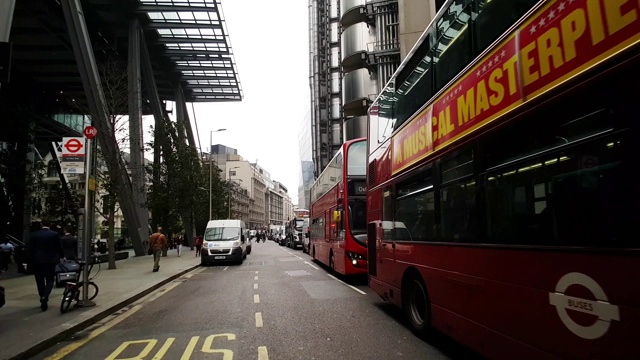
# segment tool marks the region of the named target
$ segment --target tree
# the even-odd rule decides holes
[[[157,169],[148,168],[148,172],[159,171],[158,180],[153,183],[148,199],[149,207],[152,212],[152,224],[154,228],[160,225],[174,233],[184,231],[189,244],[193,242],[193,230],[186,228],[186,224],[193,223],[197,234],[202,234],[209,219],[209,166],[203,167],[196,151],[185,142],[179,135],[179,131],[184,131],[179,124],[165,120],[163,124],[164,135],[155,137],[163,143],[157,145],[152,142],[148,146],[162,149],[162,164],[153,164]],[[211,179],[212,211],[214,218],[226,217],[226,187],[220,176],[220,169],[215,166]]]

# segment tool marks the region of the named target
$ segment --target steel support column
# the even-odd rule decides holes
[[[179,83],[176,88],[176,102],[175,106],[176,110],[176,121],[178,125],[178,137],[181,146],[187,146],[187,138],[190,147],[195,152],[197,148],[194,141],[193,132],[191,131],[190,120],[188,115],[184,93],[182,88]],[[190,212],[181,214],[182,219],[185,227],[185,235],[190,245],[195,237],[195,228],[194,215],[192,211],[188,211]],[[199,161],[195,166],[200,166]]]
[[[147,224],[140,224],[137,210],[134,202],[130,179],[125,167],[117,144],[113,141],[108,119],[107,109],[99,75],[96,64],[81,5],[79,0],[62,0],[61,4],[69,35],[73,48],[82,82],[93,120],[94,125],[98,131],[98,141],[103,153],[118,157],[116,162],[107,161],[108,170],[110,174],[117,174],[115,180],[118,191],[119,203],[123,212],[124,218],[130,233],[134,249],[137,256],[145,255],[145,250],[141,239],[148,239],[148,229]]]
[[[14,10],[15,6],[15,0],[2,0],[0,3],[0,42],[8,42],[9,40],[13,17]]]
[[[2,0],[0,3],[0,42],[7,42],[9,39],[13,16],[15,5],[15,0]]]
[[[130,158],[129,164],[131,173],[132,187],[135,205],[138,215],[140,224],[144,227],[148,222],[148,211],[146,207],[147,200],[146,191],[144,161],[144,154],[142,124],[142,97],[140,55],[140,25],[138,19],[135,18],[130,21],[129,27],[128,56],[128,84],[129,128]]]
[[[141,44],[140,49],[142,72],[149,99],[152,112],[155,120],[154,127],[154,149],[153,172],[153,182],[155,189],[158,189],[161,179],[160,175],[162,156],[161,140],[165,135],[164,125],[167,119],[158,91],[158,88],[155,79],[148,48],[145,40],[144,32],[140,28],[139,39]],[[154,229],[158,226],[156,217],[152,213],[153,225]]]
[[[179,84],[176,94],[176,106],[177,114],[180,114],[180,117],[176,116],[179,122],[181,117],[182,123],[184,127],[189,145],[194,149],[198,148],[196,143],[191,125],[186,103],[184,93],[184,89]]]

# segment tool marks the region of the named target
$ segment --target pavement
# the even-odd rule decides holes
[[[153,256],[135,257],[131,249],[129,258],[115,262],[117,269],[108,270],[108,263],[100,263],[100,271],[93,281],[99,286],[99,294],[94,300],[97,306],[85,308],[75,308],[64,314],[59,312],[60,302],[64,288],[54,288],[50,297],[48,310],[42,313],[33,275],[25,275],[9,278],[0,278],[0,285],[5,288],[7,302],[0,310],[0,359],[7,360],[28,359],[69,336],[91,325],[148,294],[158,288],[199,266],[201,260],[195,256],[195,251],[183,247],[182,255],[178,258],[176,250],[169,250],[167,257],[161,258],[159,272],[152,272]],[[92,272],[92,277],[99,268],[96,264]]]

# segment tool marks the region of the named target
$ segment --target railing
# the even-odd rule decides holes
[[[399,51],[400,46],[399,39],[391,39],[393,40],[371,42],[367,44],[367,51],[371,53],[372,52],[395,51]]]

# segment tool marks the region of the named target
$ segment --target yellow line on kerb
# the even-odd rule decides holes
[[[92,331],[87,337],[74,342],[57,351],[56,353],[46,358],[45,360],[57,360],[62,359],[71,353],[116,325],[134,314],[141,309],[144,304],[151,302],[170,291],[177,286],[181,284],[181,282],[173,282],[157,290],[163,290],[149,296],[144,300],[142,300],[134,306],[125,312]],[[199,271],[195,273],[201,272]]]
[[[266,346],[259,346],[258,349],[258,360],[267,360],[269,359],[268,352]]]

